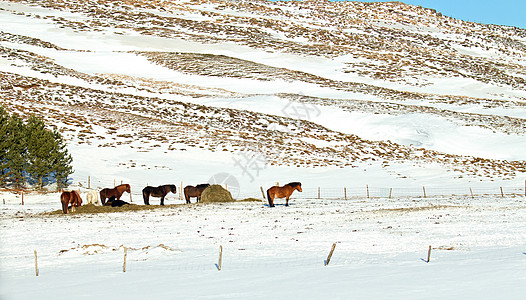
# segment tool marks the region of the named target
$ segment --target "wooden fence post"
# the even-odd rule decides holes
[[[344,189],[344,199],[347,200],[347,191],[345,186]]]
[[[127,258],[127,247],[124,247],[124,257],[123,268],[123,272],[126,272]]]
[[[220,245],[219,252],[218,266],[217,264],[218,271],[221,271],[222,267],[222,254],[223,250],[222,245]]]
[[[473,200],[474,198],[473,192],[471,187],[468,189],[470,189],[470,193]]]
[[[183,196],[184,192],[183,187],[183,182],[181,181],[180,191],[180,195],[178,196],[180,196],[180,200],[184,200],[184,194]]]
[[[320,187],[318,187],[318,199],[320,199]]]
[[[328,256],[326,260],[324,265],[327,266],[329,263],[331,259],[336,246],[336,243],[333,243],[332,247]]]
[[[21,204],[24,205],[24,190],[22,190],[21,193]]]
[[[389,197],[389,199],[391,199],[392,193],[392,188],[390,188]]]
[[[501,196],[504,197],[503,188],[501,187],[500,186]]]
[[[35,275],[38,276],[39,276],[38,264],[37,257],[37,250],[34,250],[34,254],[35,266]]]
[[[426,195],[426,193],[425,186],[423,186],[423,190],[424,198],[428,197]]]
[[[368,185],[366,185],[367,197],[368,199],[370,195],[369,194],[369,189]]]
[[[430,261],[430,257],[432,248],[431,245],[429,247],[427,259],[427,263],[431,262]]]
[[[262,186],[260,186],[260,187],[262,194],[264,200],[266,200],[266,197]]]

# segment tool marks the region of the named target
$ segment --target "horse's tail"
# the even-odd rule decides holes
[[[143,196],[144,204],[147,205],[149,205],[149,192],[145,189],[144,188],[142,192]]]
[[[65,198],[65,196],[63,193],[61,196],[61,201],[63,213],[66,214],[68,213],[68,204]]]
[[[273,204],[273,200],[270,195],[270,192],[271,188],[267,189],[267,198],[269,203],[269,207],[273,207],[274,206]]]
[[[101,190],[99,194],[100,194],[100,196],[101,204],[104,205],[106,201],[105,193],[104,189],[102,190]]]

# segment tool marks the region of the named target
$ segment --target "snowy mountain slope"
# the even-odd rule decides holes
[[[297,2],[233,1],[5,1],[0,4],[1,25],[0,42],[1,100],[8,110],[22,114],[36,113],[63,131],[72,144],[94,147],[112,147],[133,152],[163,150],[177,157],[182,151],[209,150],[208,160],[218,152],[237,154],[243,151],[256,152],[267,164],[306,167],[355,167],[365,164],[386,167],[404,162],[419,168],[437,164],[446,170],[463,173],[474,179],[519,179],[526,170],[524,151],[526,144],[526,29],[468,23],[446,17],[434,11],[398,3],[367,3],[311,1]]]

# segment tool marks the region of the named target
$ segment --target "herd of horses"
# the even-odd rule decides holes
[[[129,203],[120,199],[124,192],[131,194],[131,186],[128,184],[122,184],[112,188],[104,188],[99,192],[101,204],[104,206],[118,207],[129,204]],[[267,196],[269,207],[274,207],[274,199],[279,198],[285,198],[286,202],[285,206],[288,206],[289,199],[295,189],[302,193],[301,182],[292,182],[283,186],[273,186],[267,190]],[[160,198],[160,205],[164,205],[164,199],[169,192],[176,193],[176,185],[170,184],[156,187],[148,186],[142,190],[143,199],[145,205],[150,205],[150,197],[155,197]],[[62,206],[62,210],[64,214],[75,211],[77,207],[82,206],[82,200],[78,191],[63,191],[60,198]],[[189,185],[184,188],[184,195],[187,204],[191,203],[190,198],[194,197],[197,198],[196,202],[200,202],[203,191],[211,185],[207,183],[194,186]],[[97,192],[92,190],[87,193],[87,203],[90,204],[98,205]]]

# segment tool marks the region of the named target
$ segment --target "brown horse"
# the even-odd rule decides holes
[[[164,199],[165,197],[169,192],[176,193],[176,186],[172,184],[168,185],[164,185],[156,187],[149,186],[145,187],[142,191],[144,203],[145,205],[149,205],[149,197],[151,196],[156,197],[160,197],[161,198],[160,203],[160,205],[164,205]]]
[[[69,209],[68,207],[70,203],[71,205],[71,211],[76,211],[75,207],[77,207],[81,206],[82,202],[82,200],[80,196],[77,191],[73,191],[69,192],[67,191],[63,191],[61,195],[61,200],[63,213],[65,214],[69,213]]]
[[[301,183],[299,182],[291,182],[281,187],[277,186],[270,187],[267,191],[267,196],[269,204],[270,207],[274,207],[274,199],[277,198],[286,198],[286,204],[284,205],[289,206],[288,202],[290,197],[294,190],[299,190],[297,191],[302,192]]]
[[[127,192],[131,194],[131,188],[129,184],[122,184],[113,188],[105,188],[100,191],[100,198],[102,205],[104,205],[106,201],[107,198],[108,200],[111,196],[115,196],[116,200],[120,200],[121,195],[125,192]]]
[[[197,197],[196,203],[200,201],[202,192],[208,187],[211,185],[207,183],[208,184],[200,184],[194,187],[194,186],[189,185],[184,188],[184,193],[186,201],[187,204],[191,203],[190,200],[191,197]]]

